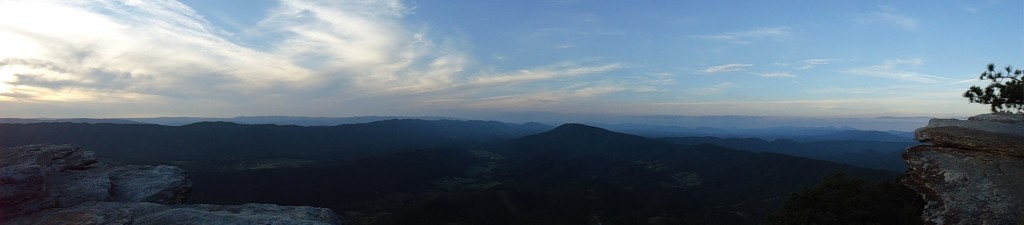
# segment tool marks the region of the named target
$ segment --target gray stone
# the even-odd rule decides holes
[[[972,129],[973,126],[930,126],[916,131],[915,135],[919,140],[926,141],[930,141],[933,145],[953,148],[968,149],[976,151],[1020,157],[1024,157],[1024,132],[1017,133],[1004,130],[992,129]],[[1024,128],[1024,125],[1017,125],[1017,128]]]
[[[920,141],[930,141],[932,137],[926,134],[921,134],[921,131],[924,131],[937,128],[951,127],[960,128],[963,130],[970,130],[989,133],[996,133],[1010,135],[1024,135],[1024,128],[1021,124],[1009,123],[1004,123],[992,121],[976,121],[968,120],[946,119],[931,119],[926,127],[920,128],[915,131],[915,137]]]
[[[0,220],[13,216],[27,213],[51,207],[55,204],[54,194],[47,190],[45,169],[40,165],[17,164],[12,166],[0,167],[0,207]]]
[[[163,165],[155,166],[113,166],[92,165],[97,162],[92,154],[70,145],[31,145],[11,148],[0,148],[0,224],[251,224],[340,224],[336,214],[329,209],[300,206],[280,206],[267,204],[223,205],[182,205],[191,189],[191,183],[185,171],[176,167]]]
[[[916,131],[915,136],[922,141],[930,141],[932,145],[922,145],[909,148],[903,155],[909,170],[903,182],[920,194],[927,203],[922,217],[926,224],[1019,224],[1024,216],[1024,121],[1024,117],[1008,114],[986,114],[973,117],[967,120],[932,119],[929,125]]]
[[[110,173],[110,178],[112,185],[111,190],[113,201],[134,202],[150,202],[166,204],[176,204],[183,203],[191,189],[191,182],[188,178],[185,171],[177,167],[162,165],[157,166],[129,166],[112,169]]]
[[[340,224],[338,217],[330,209],[300,206],[282,206],[267,204],[222,205],[167,205],[143,202],[91,202],[68,208],[54,208],[6,221],[7,225],[38,224],[106,224],[160,225],[167,224],[214,224],[218,225],[245,224],[307,224],[311,225],[328,224]]]
[[[138,224],[259,224],[307,224],[311,225],[322,224],[340,224],[340,221],[335,213],[329,209],[304,206],[281,206],[269,204],[219,205],[211,205],[201,204],[176,208],[161,212],[142,216],[137,220]]]
[[[987,114],[982,114],[978,115],[968,118],[968,120],[973,121],[989,121],[1005,123],[1024,123],[1024,117],[1018,114],[1004,113],[991,113]]]
[[[82,169],[96,162],[91,152],[82,151],[75,146],[67,145],[30,145],[8,148],[0,148],[0,207],[0,219],[27,213],[55,206],[59,195],[48,181],[51,177],[68,170]]]
[[[925,208],[923,218],[931,223],[938,224],[1016,224],[1024,211],[1024,160],[992,154],[983,154],[955,149],[931,146],[917,146],[909,149],[904,155],[910,169],[904,182],[917,192],[923,195],[928,202]]]
[[[74,170],[64,172],[53,178],[48,182],[59,195],[57,199],[57,207],[67,207],[76,205],[90,201],[106,201],[111,199],[111,181],[109,177],[109,171],[105,169],[90,169],[88,170]]]
[[[20,164],[44,166],[47,173],[52,173],[70,169],[80,169],[97,162],[92,152],[82,151],[79,148],[72,145],[29,145],[9,148],[0,148],[0,167],[5,167]]]

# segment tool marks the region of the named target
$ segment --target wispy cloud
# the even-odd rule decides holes
[[[711,73],[709,74],[718,73],[733,71],[737,71],[745,69],[745,68],[753,66],[753,64],[725,64],[727,65],[722,65],[709,67],[704,70],[705,73]]]
[[[570,44],[566,44],[564,45],[560,45],[552,47],[555,49],[560,49],[558,50],[572,48],[576,46]]]
[[[130,93],[142,93],[175,96],[220,92],[250,92],[271,87],[278,88],[289,86],[274,85],[306,78],[309,73],[306,69],[293,65],[284,57],[243,47],[223,38],[224,32],[211,27],[207,21],[183,4],[173,1],[139,1],[135,2],[105,1],[16,1],[12,2],[0,2],[0,36],[13,41],[0,43],[0,56],[8,59],[3,76],[22,74],[37,81],[68,81],[73,83],[57,88],[36,83],[23,83],[7,89],[19,90],[31,88],[36,90],[34,96],[75,94]],[[98,92],[95,85],[111,74],[119,74],[115,81],[122,86],[109,86]],[[39,100],[43,98],[22,98],[22,100]]]
[[[542,80],[564,77],[570,77],[583,75],[604,73],[620,69],[624,66],[620,64],[608,64],[596,66],[582,66],[562,65],[555,68],[545,68],[538,70],[522,70],[512,73],[480,76],[468,83],[474,85],[491,85],[515,83]]]
[[[727,41],[739,43],[748,43],[752,40],[757,39],[775,39],[786,38],[792,36],[792,28],[786,27],[765,27],[745,31],[733,32],[728,32],[717,34],[690,36],[693,38],[710,40],[721,41]]]
[[[776,72],[758,73],[754,73],[752,72],[751,74],[761,77],[768,78],[791,78],[796,77],[795,75],[790,72],[786,71],[780,71]]]
[[[920,83],[934,83],[948,78],[911,71],[916,67],[924,64],[923,60],[914,58],[916,59],[893,59],[887,60],[880,64],[869,66],[849,69],[843,71],[844,73],[861,76],[866,76],[883,78],[899,80]]]
[[[256,48],[240,44],[236,38],[212,25],[189,7],[176,1],[41,1],[0,1],[0,40],[0,58],[8,59],[0,67],[0,90],[8,94],[0,100],[54,100],[43,96],[88,95],[94,97],[115,93],[122,95],[152,95],[186,99],[217,99],[221,101],[233,101],[258,95],[331,98],[336,95],[377,94],[434,90],[454,86],[470,61],[463,53],[449,46],[435,44],[425,31],[407,27],[401,22],[410,9],[397,0],[375,1],[350,0],[330,1],[282,0],[253,30],[275,38],[266,43],[269,47]]]
[[[801,61],[795,62],[777,62],[772,64],[775,66],[782,67],[786,67],[795,70],[808,70],[819,66],[831,64],[841,60],[840,59],[826,58],[816,58],[814,59],[809,59]]]
[[[796,69],[805,70],[821,65],[827,65],[837,60],[834,59],[807,59],[809,60],[804,60],[802,65],[796,68]]]
[[[333,1],[283,0],[278,8],[271,11],[269,16],[260,25],[269,32],[285,36],[286,40],[275,44],[278,53],[287,56],[296,64],[317,71],[320,79],[337,83],[344,83],[351,87],[381,91],[422,91],[450,86],[458,73],[463,71],[468,61],[460,51],[437,45],[424,31],[416,31],[404,26],[401,20],[410,10],[399,0],[370,1],[358,0]]]
[[[908,30],[913,30],[917,28],[920,22],[915,18],[902,14],[894,7],[890,6],[879,6],[879,9],[858,17],[856,22],[861,25],[884,25],[893,26]]]

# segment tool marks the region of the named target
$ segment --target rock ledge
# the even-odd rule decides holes
[[[931,143],[910,148],[902,155],[909,168],[904,183],[916,191],[928,202],[924,210],[923,220],[928,224],[1019,224],[1024,216],[1024,116],[1005,114],[983,114],[965,120],[945,119],[932,119],[927,126],[914,131],[917,140]]]
[[[231,224],[340,224],[337,215],[329,209],[301,206],[282,206],[267,204],[221,205],[182,205],[192,187],[184,170],[171,166],[107,166],[98,164],[92,152],[84,151],[72,145],[29,145],[9,148],[0,148],[0,224]]]

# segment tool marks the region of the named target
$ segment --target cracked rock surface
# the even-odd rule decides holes
[[[932,119],[927,126],[915,131],[915,137],[919,141],[930,143],[909,148],[903,155],[909,169],[904,183],[920,194],[927,202],[924,211],[923,219],[926,224],[1020,224],[1024,214],[1024,116],[1008,114],[983,114],[965,120],[945,119]]]

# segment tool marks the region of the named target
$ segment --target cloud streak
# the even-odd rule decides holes
[[[924,61],[920,59],[891,59],[885,61],[881,64],[863,67],[854,68],[842,71],[845,73],[860,76],[876,77],[890,79],[920,83],[935,83],[939,81],[945,80],[948,78],[907,70],[918,66],[923,65]]]
[[[607,65],[594,66],[572,67],[565,65],[558,68],[547,68],[536,71],[526,70],[521,70],[514,73],[495,75],[481,76],[477,77],[468,84],[475,85],[494,85],[516,83],[551,79],[555,78],[579,76],[583,75],[604,73],[620,69],[624,66],[620,64],[605,64]]]
[[[727,32],[718,34],[704,35],[700,35],[690,36],[693,38],[717,41],[726,41],[740,43],[748,43],[755,39],[778,39],[792,37],[792,28],[788,27],[764,27],[745,31],[733,32]]]
[[[293,65],[280,56],[243,47],[222,38],[223,32],[217,30],[186,6],[174,1],[140,1],[136,2],[104,1],[33,1],[29,2],[0,2],[0,18],[0,36],[20,40],[17,45],[26,46],[19,50],[0,45],[0,55],[9,60],[4,65],[6,72],[0,76],[14,76],[19,73],[23,79],[30,77],[35,81],[65,81],[69,83],[58,88],[37,82],[6,83],[11,89],[37,89],[35,96],[51,94],[100,95],[113,92],[195,97],[215,93],[250,93],[285,87],[277,84],[302,80],[310,74],[306,69]],[[121,86],[106,86],[101,93],[94,86],[113,74],[118,74],[115,79]]]
[[[750,73],[757,76],[767,78],[792,78],[796,77],[795,75],[790,72],[769,72],[765,73]]]
[[[50,101],[57,98],[41,98],[47,95],[90,95],[75,99],[92,98],[110,93],[152,95],[186,99],[215,99],[219,101],[235,101],[254,97],[281,96],[332,98],[339,95],[384,95],[391,93],[430,91],[454,86],[470,61],[464,54],[456,49],[435,44],[423,29],[418,31],[404,27],[401,20],[410,10],[399,1],[373,1],[363,0],[325,1],[283,0],[254,29],[263,37],[272,37],[265,48],[256,48],[238,44],[236,38],[214,27],[186,5],[171,0],[125,1],[81,0],[66,1],[0,2],[0,38],[11,41],[0,42],[0,59],[6,59],[0,67],[0,91],[6,93],[0,100]]]
[[[753,66],[753,64],[725,64],[727,65],[722,65],[709,67],[704,70],[702,71],[710,74],[727,72],[734,71],[739,71],[749,67]]]

